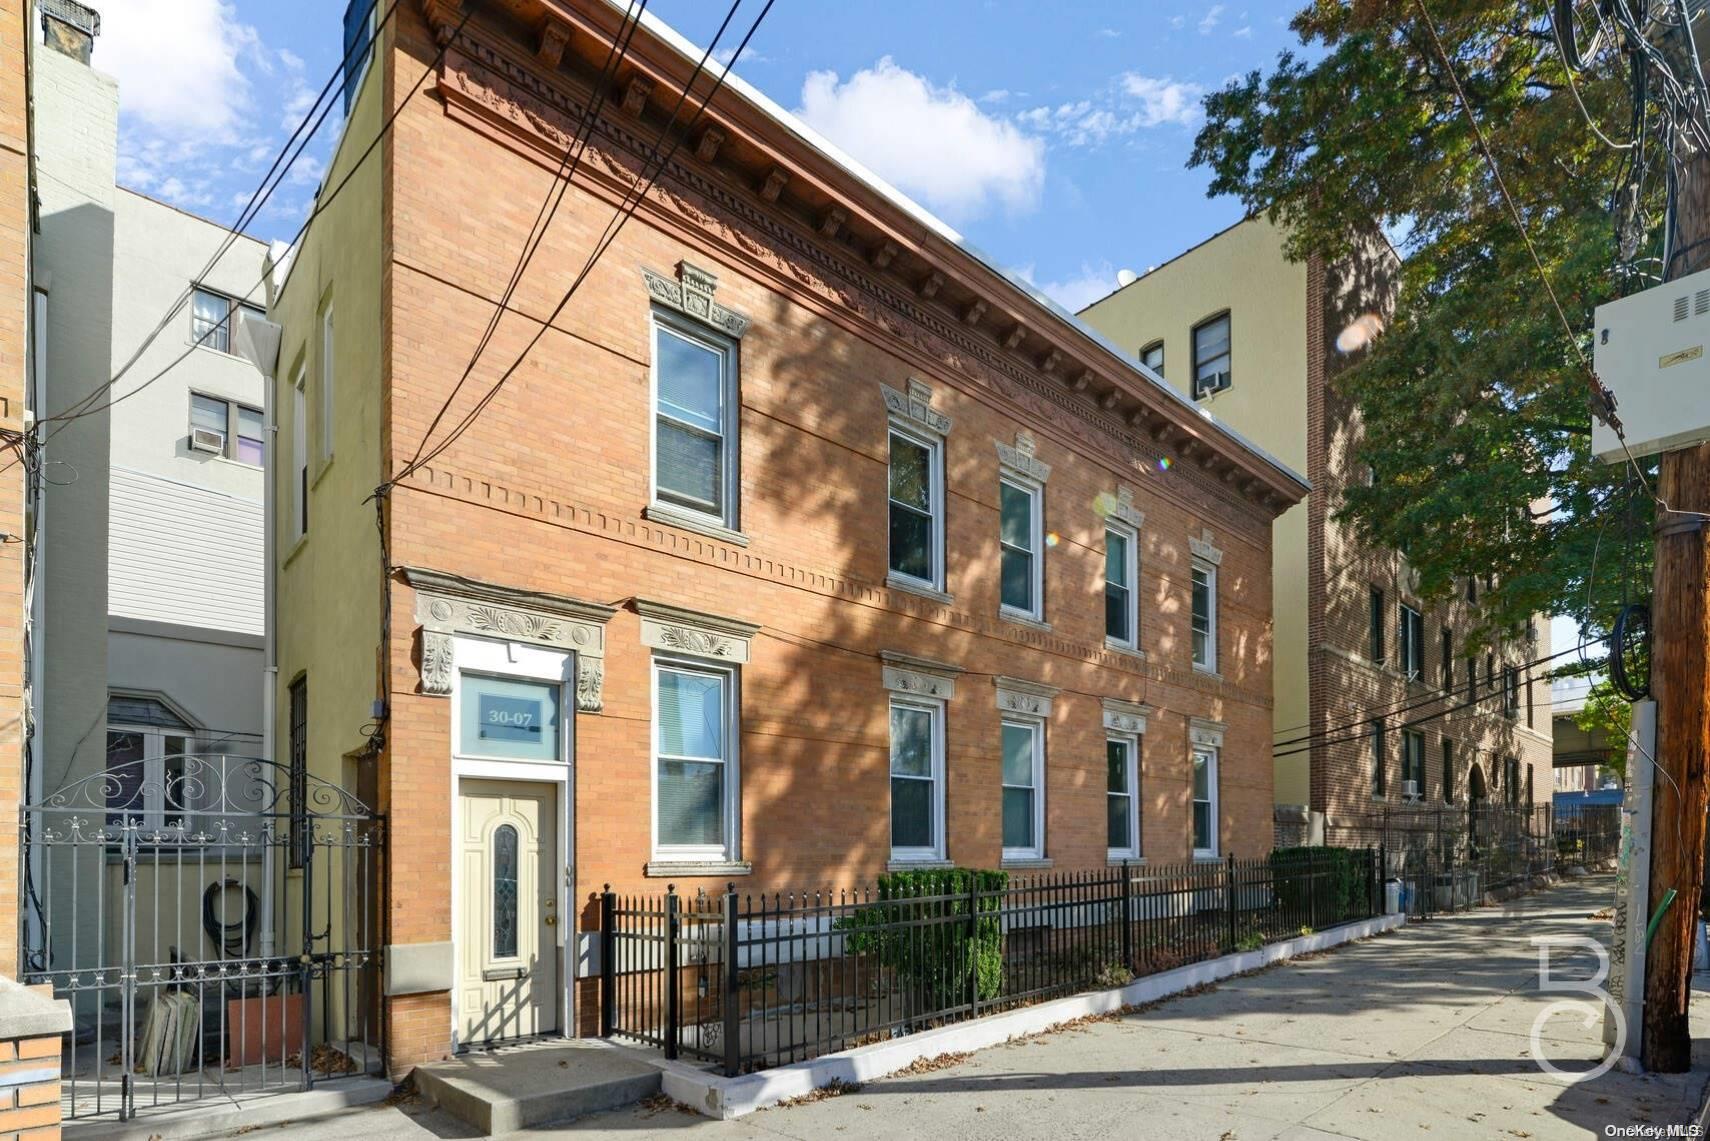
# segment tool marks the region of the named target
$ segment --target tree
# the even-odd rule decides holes
[[[1551,302],[1483,156],[1432,36],[1439,38],[1587,359],[1594,306],[1634,288],[1630,270],[1620,270],[1611,192],[1629,184],[1634,154],[1599,140],[1587,118],[1617,143],[1632,131],[1632,104],[1622,60],[1611,51],[1570,84],[1543,0],[1365,0],[1352,6],[1319,0],[1298,13],[1291,24],[1311,58],[1284,52],[1268,76],[1255,71],[1209,95],[1191,163],[1211,170],[1210,195],[1229,194],[1286,227],[1291,257],[1344,257],[1377,226],[1394,236],[1402,258],[1397,307],[1389,326],[1337,380],[1364,425],[1360,455],[1374,468],[1370,485],[1350,488],[1340,512],[1371,542],[1407,551],[1427,597],[1446,597],[1464,577],[1495,572],[1474,638],[1492,643],[1539,612],[1572,615],[1589,631],[1602,632],[1630,585],[1643,597],[1650,579],[1651,502],[1632,488],[1629,471],[1590,459],[1590,377]],[[1629,238],[1648,248],[1660,210],[1661,181],[1641,157],[1638,185],[1621,213]]]

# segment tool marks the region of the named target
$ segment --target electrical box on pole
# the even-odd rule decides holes
[[[1595,418],[1592,427],[1592,452],[1600,461],[1626,463],[1629,450],[1635,458],[1710,441],[1710,292],[1710,269],[1666,282],[1597,307],[1595,315],[1594,366],[1598,378],[1613,395],[1626,438],[1625,448],[1613,429]]]

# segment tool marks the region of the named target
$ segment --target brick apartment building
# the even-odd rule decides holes
[[[1345,489],[1369,478],[1357,408],[1337,390],[1335,379],[1388,317],[1393,304],[1394,254],[1382,241],[1343,263],[1289,262],[1278,228],[1254,217],[1223,231],[1091,305],[1080,316],[1201,408],[1208,419],[1234,427],[1307,475],[1313,492],[1279,519],[1275,541],[1276,647],[1275,751],[1279,836],[1317,835],[1399,812],[1487,804],[1548,804],[1553,784],[1548,667],[1526,670],[1523,665],[1549,656],[1548,622],[1542,615],[1499,645],[1476,644],[1478,596],[1489,580],[1467,580],[1451,599],[1422,599],[1403,555],[1363,544],[1351,524],[1336,518]]]
[[[369,796],[386,815],[384,1024],[393,1072],[474,1042],[592,1025],[594,992],[586,985],[593,891],[817,888],[868,883],[888,868],[961,865],[1033,871],[1264,853],[1272,844],[1271,524],[1306,493],[1305,482],[957,241],[948,230],[733,76],[558,319],[464,435],[377,498],[374,489],[406,468],[484,331],[590,96],[622,11],[597,0],[450,3],[401,3],[361,83],[326,184],[344,189],[276,273],[271,314],[284,328],[275,396],[279,739],[301,770]],[[432,438],[437,443],[518,356],[580,269],[663,127],[700,53],[649,17],[609,85],[575,177],[495,337]],[[356,161],[390,108],[402,107],[375,163]]]

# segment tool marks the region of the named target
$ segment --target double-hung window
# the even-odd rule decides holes
[[[1373,797],[1384,797],[1387,791],[1386,744],[1385,723],[1379,718],[1371,723],[1372,755],[1371,784]]]
[[[1386,618],[1385,596],[1382,590],[1374,586],[1369,590],[1369,657],[1372,662],[1381,663],[1385,660],[1386,650],[1385,638]]]
[[[1035,619],[1042,618],[1043,556],[1042,487],[1005,474],[1000,480],[1000,575],[1001,609],[1005,612]]]
[[[736,673],[730,669],[658,659],[654,660],[655,850],[663,858],[724,860],[735,857],[737,822],[737,780]]]
[[[736,352],[732,343],[656,311],[653,322],[654,370],[653,493],[656,504],[734,530],[738,527]]]
[[[1454,652],[1453,635],[1451,630],[1446,627],[1441,632],[1441,685],[1444,691],[1451,691],[1454,686],[1453,656]]]
[[[1218,853],[1218,770],[1219,750],[1212,746],[1196,746],[1192,752],[1192,835],[1193,855],[1197,858],[1215,857]]]
[[[192,344],[227,353],[231,353],[236,322],[241,314],[247,313],[256,318],[265,316],[262,309],[215,291],[198,286],[192,289],[190,337]]]
[[[889,436],[888,500],[889,569],[892,574],[932,589],[943,589],[943,470],[942,441],[892,424]]]
[[[1159,340],[1141,349],[1139,357],[1142,364],[1161,377],[1164,375],[1165,353],[1164,341]]]
[[[891,859],[898,862],[941,860],[945,855],[944,818],[944,705],[936,701],[893,698],[890,708]]]
[[[1405,604],[1400,604],[1398,618],[1398,635],[1401,665],[1404,673],[1410,680],[1422,680],[1424,675],[1424,633],[1423,616],[1419,611]]]
[[[1043,857],[1044,807],[1044,724],[1038,721],[1004,718],[1001,725],[1002,775],[1002,836],[1003,856],[1007,859]]]
[[[1503,674],[1503,685],[1504,689],[1503,704],[1505,715],[1512,719],[1518,719],[1520,707],[1520,674],[1518,669],[1514,667],[1505,667]]]
[[[223,399],[191,392],[190,420],[192,449],[210,453],[255,466],[261,466],[264,459],[264,438],[263,415],[260,410]]]
[[[1412,730],[1404,730],[1402,736],[1402,787],[1404,798],[1419,799],[1423,796],[1425,785],[1425,745],[1423,733]]]
[[[1130,528],[1107,523],[1105,536],[1105,630],[1107,641],[1123,648],[1139,649],[1136,533]]]
[[[1126,734],[1107,735],[1107,840],[1108,856],[1113,859],[1138,858],[1142,851],[1139,813],[1140,763],[1139,736]]]
[[[1195,326],[1192,332],[1193,358],[1193,396],[1197,400],[1229,388],[1232,382],[1231,365],[1231,336],[1230,315],[1226,313]]]
[[[1217,569],[1214,565],[1195,559],[1191,572],[1191,622],[1193,667],[1198,671],[1215,673],[1217,669]]]
[[[1452,803],[1455,797],[1455,781],[1454,750],[1452,741],[1445,737],[1442,742],[1442,781],[1443,799],[1445,803]]]

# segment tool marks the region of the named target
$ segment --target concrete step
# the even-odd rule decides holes
[[[419,1067],[413,1072],[422,1097],[486,1134],[506,1133],[630,1105],[661,1091],[660,1070],[599,1043],[570,1040],[468,1052],[452,1060]]]

